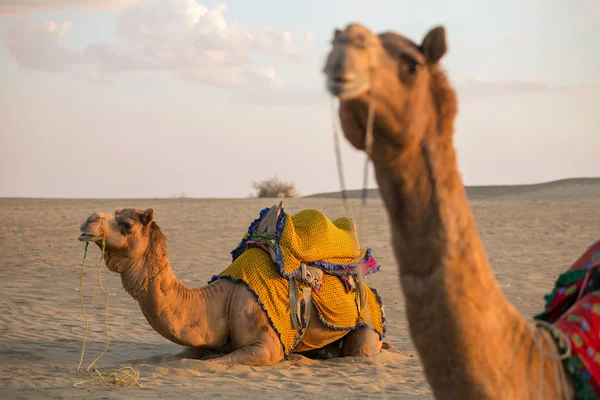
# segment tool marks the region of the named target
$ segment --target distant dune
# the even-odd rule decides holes
[[[469,186],[466,187],[467,195],[470,200],[489,200],[493,199],[512,200],[537,200],[550,199],[554,200],[584,198],[591,198],[600,197],[600,178],[571,178],[548,182],[535,184],[511,185]],[[328,193],[322,193],[306,196],[306,198],[340,198],[340,192],[332,192]],[[347,192],[350,198],[360,198],[363,190],[352,190]],[[379,198],[379,194],[377,189],[369,189],[368,194],[369,198]]]

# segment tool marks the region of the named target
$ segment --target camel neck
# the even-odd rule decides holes
[[[509,371],[522,352],[533,347],[531,332],[524,319],[507,300],[495,280],[487,260],[458,170],[455,153],[450,137],[443,137],[436,132],[431,132],[420,142],[405,149],[385,165],[375,163],[376,177],[391,220],[393,246],[400,269],[401,282],[406,299],[407,313],[411,335],[424,364],[426,374],[435,393],[453,393],[458,398],[487,398],[494,395],[495,385],[488,385],[491,377]],[[537,373],[537,362],[527,364],[533,371],[520,371]]]
[[[189,288],[177,279],[167,260],[163,265],[150,267],[146,266],[143,270],[132,268],[122,275],[123,285],[138,302],[142,312],[150,325],[160,334],[167,339],[179,345],[189,346],[224,347],[228,320],[221,317],[226,314],[227,299],[230,295],[231,287],[219,282],[200,288]],[[128,289],[135,287],[145,288],[136,292]],[[146,274],[142,272],[147,270],[153,273]]]
[[[468,270],[467,265],[485,275],[492,276],[458,170],[453,147],[442,147],[439,142],[425,140],[412,145],[383,166],[379,166],[375,162],[375,173],[392,222],[396,254],[401,264],[401,275],[406,276],[427,277],[441,270],[452,270],[458,274],[466,274]]]

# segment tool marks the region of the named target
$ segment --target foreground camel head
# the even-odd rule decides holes
[[[433,84],[438,78],[439,61],[447,51],[445,32],[444,27],[436,27],[428,32],[420,45],[396,33],[388,32],[377,35],[360,24],[349,24],[345,30],[336,30],[334,34],[332,48],[328,56],[324,70],[328,91],[340,99],[340,117],[344,133],[352,145],[359,149],[364,149],[368,108],[372,93],[376,127],[373,146],[373,152],[383,151],[383,145],[391,144],[403,147],[419,141],[427,129],[427,125],[433,123],[436,108],[440,103],[438,96],[435,92],[437,85]]]
[[[117,209],[114,215],[102,212],[92,213],[80,227],[81,233],[78,238],[79,241],[94,242],[101,248],[103,236],[105,240],[106,252],[124,259],[137,259],[146,254],[151,246],[151,234],[159,229],[153,221],[155,211],[151,208],[146,210],[130,209]],[[124,265],[107,262],[107,266],[115,272],[123,273],[124,271],[119,266],[124,267]]]

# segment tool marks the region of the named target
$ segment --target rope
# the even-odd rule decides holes
[[[106,240],[106,232],[103,228],[102,246],[101,248],[102,252],[100,260],[97,265],[97,278],[105,299],[105,333],[107,341],[104,349],[100,355],[87,367],[85,371],[80,370],[83,362],[89,327],[88,318],[83,299],[83,280],[85,263],[89,242],[85,243],[84,253],[81,265],[79,291],[80,303],[83,311],[85,323],[85,331],[82,349],[79,363],[76,371],[83,375],[94,376],[89,379],[74,383],[73,387],[80,386],[97,380],[105,390],[111,390],[111,385],[129,387],[134,385],[143,386],[139,380],[140,374],[132,365],[122,365],[121,368],[109,369],[102,372],[95,368],[92,369],[93,365],[107,352],[110,342],[110,337],[108,323],[108,297],[101,278],[102,264],[105,258]]]
[[[571,356],[572,352],[571,343],[567,335],[563,332],[554,328],[553,324],[540,320],[536,320],[527,325],[531,332],[533,337],[533,341],[537,348],[540,355],[540,362],[538,388],[538,400],[542,400],[543,388],[543,381],[544,365],[542,357],[547,357],[554,361],[553,365],[554,369],[557,393],[563,393],[566,399],[568,394],[568,383],[562,361]],[[547,336],[541,335],[540,327],[545,329],[549,332],[558,332],[560,339],[566,346],[566,351],[562,354],[554,354],[554,352],[549,352],[545,350],[540,335],[546,344],[548,340]]]
[[[361,196],[361,202],[359,210],[359,223],[357,229],[357,239],[353,241],[355,258],[360,257],[360,243],[362,243],[365,221],[365,211],[367,206],[368,194],[369,168],[370,158],[372,154],[374,118],[374,101],[375,97],[374,80],[374,63],[372,51],[368,50],[369,58],[369,65],[370,93],[367,122],[365,137],[365,149],[366,155],[363,174],[363,186]],[[340,131],[336,123],[335,103],[335,99],[332,95],[331,101],[332,127],[334,142],[334,147],[342,200],[345,211],[350,218],[353,214],[346,188],[341,155]],[[357,278],[359,282],[365,282],[364,264],[360,264],[355,267],[357,274]],[[382,375],[388,375],[380,362],[376,358],[375,366],[378,377],[381,379]],[[365,322],[368,327],[372,327],[372,321],[368,306],[365,309]],[[382,398],[388,398],[385,390]]]
[[[336,124],[335,111],[335,99],[333,96],[331,99],[332,129],[334,141],[334,148],[336,159],[338,174],[339,181],[341,190],[341,196],[344,208],[347,215],[350,216],[352,215],[352,211],[347,192],[345,182],[344,173],[341,156],[340,130]]]

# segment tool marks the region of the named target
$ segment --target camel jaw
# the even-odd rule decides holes
[[[83,232],[78,236],[78,238],[77,239],[82,242],[96,242],[103,239],[101,235],[96,235]]]
[[[370,85],[368,79],[361,79],[360,77],[342,76],[328,76],[327,81],[327,89],[333,96],[338,97],[341,101],[350,100],[359,97],[370,89]]]

